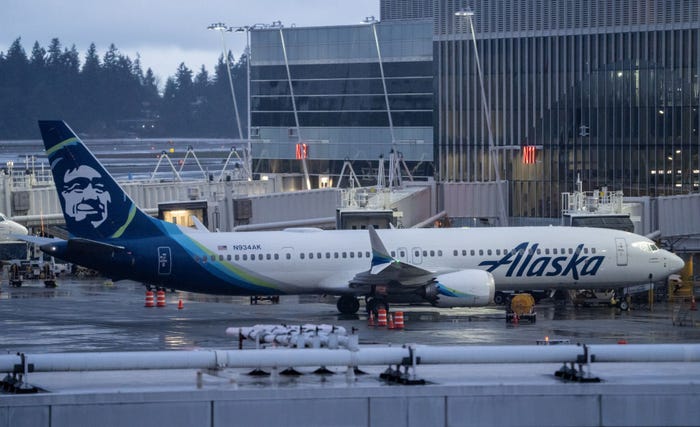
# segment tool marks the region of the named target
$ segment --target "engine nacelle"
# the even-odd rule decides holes
[[[435,282],[425,287],[425,296],[434,306],[446,308],[453,307],[484,306],[490,304],[493,300],[495,289],[495,283],[493,275],[487,271],[475,269],[469,269],[441,275],[436,277]]]

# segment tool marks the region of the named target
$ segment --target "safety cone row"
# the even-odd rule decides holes
[[[395,317],[391,314],[388,314],[388,329],[395,329],[394,318]]]
[[[378,311],[377,322],[377,326],[382,327],[386,327],[387,325],[387,313],[386,309],[382,308],[381,307]]]
[[[179,299],[178,306],[178,310],[182,310],[184,308],[184,304],[182,299]]]
[[[145,301],[145,307],[149,307],[147,308],[153,307],[155,306],[154,301],[154,295],[153,291],[150,291],[150,290],[146,292]]]
[[[159,307],[164,307],[166,306],[165,293],[164,291],[160,290],[156,292],[156,306]]]
[[[368,322],[368,326],[373,327],[375,326],[374,312],[372,311],[369,312]]]

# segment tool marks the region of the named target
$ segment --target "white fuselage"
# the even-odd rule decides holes
[[[27,228],[16,222],[9,219],[4,215],[0,213],[0,242],[9,241],[17,241],[16,235],[27,235],[28,233]]]
[[[570,227],[515,227],[517,228],[421,229],[378,230],[378,235],[393,258],[439,274],[472,269],[488,270],[493,274],[497,290],[612,288],[661,280],[683,267],[683,261],[672,253],[657,248],[651,240],[631,233],[613,230]],[[274,232],[192,233],[191,237],[216,254],[214,262],[230,263],[267,279],[284,293],[317,293],[340,294],[349,292],[348,284],[357,273],[370,270],[372,250],[368,232],[363,230],[320,231],[312,228]]]

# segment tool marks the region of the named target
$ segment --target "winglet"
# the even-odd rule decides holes
[[[372,253],[371,264],[372,268],[371,270],[372,274],[376,274],[384,269],[394,261],[393,257],[389,254],[374,227],[371,226],[367,229],[369,230]]]

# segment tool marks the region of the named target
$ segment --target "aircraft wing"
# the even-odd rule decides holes
[[[409,287],[424,285],[434,279],[437,275],[455,271],[451,269],[428,270],[394,258],[390,255],[374,228],[370,227],[369,229],[372,252],[371,268],[367,271],[356,274],[351,281],[351,287],[358,287],[368,285],[383,285]]]

